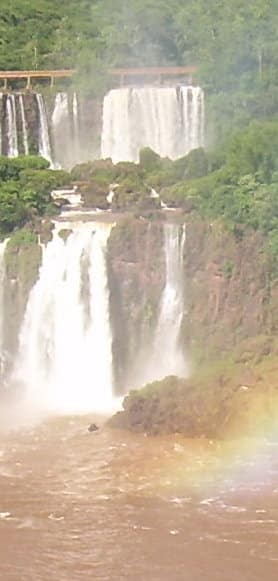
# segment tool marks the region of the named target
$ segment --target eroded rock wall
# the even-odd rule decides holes
[[[271,341],[277,332],[278,322],[278,287],[271,278],[271,273],[264,248],[264,241],[259,234],[251,232],[238,239],[218,224],[212,224],[188,220],[186,227],[186,241],[184,252],[183,270],[185,294],[185,307],[180,340],[187,359],[194,365],[206,360],[221,358],[244,342],[252,341],[253,348],[258,339],[258,350],[262,349],[262,337],[269,338],[266,342],[271,351]],[[159,302],[165,282],[165,267],[163,221],[152,222],[128,219],[114,228],[109,244],[109,277],[111,293],[111,313],[114,338],[113,346],[117,383],[128,382],[124,387],[132,387],[132,365],[138,358],[142,344],[152,348],[151,340],[157,319]]]
[[[37,237],[34,235],[34,241],[17,241],[12,237],[7,246],[5,256],[6,271],[4,283],[4,315],[3,319],[4,327],[4,347],[9,359],[15,354],[18,344],[19,331],[24,315],[30,291],[37,279],[41,262],[42,250],[37,241]]]
[[[187,360],[194,366],[205,360],[218,359],[247,342],[252,342],[252,349],[260,351],[271,350],[272,338],[277,334],[278,320],[278,285],[272,280],[262,238],[256,233],[245,234],[240,240],[217,224],[198,222],[187,219],[186,240],[182,265],[185,291],[185,308],[180,339]],[[162,219],[160,214],[150,219],[119,215],[108,242],[108,277],[110,292],[110,313],[113,336],[113,358],[117,392],[123,393],[136,385],[136,375],[151,350],[165,278],[164,224],[166,219],[175,220],[174,212],[172,217]],[[6,249],[6,273],[4,289],[4,322],[5,350],[12,355],[16,352],[19,332],[30,291],[38,277],[42,251],[35,235],[33,240],[11,240]],[[244,346],[241,355],[244,360]]]
[[[151,349],[151,339],[158,313],[159,301],[165,281],[165,268],[163,223],[144,219],[137,219],[127,218],[120,221],[112,231],[108,246],[108,271],[110,291],[110,309],[113,334],[113,346],[114,368],[116,383],[121,391],[131,387],[136,374],[136,366],[144,363],[143,359],[143,353]]]
[[[183,327],[183,339],[185,344],[196,357],[207,358],[216,357],[234,348],[242,341],[262,335],[275,336],[278,326],[278,289],[271,277],[271,271],[264,248],[265,243],[260,234],[252,232],[246,234],[239,240],[220,226],[220,224],[198,223],[189,223],[187,227],[187,241],[184,262],[184,271],[186,279],[186,293],[187,315]]]

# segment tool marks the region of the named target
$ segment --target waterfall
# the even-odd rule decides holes
[[[201,87],[183,86],[185,87],[147,87],[114,89],[105,96],[103,106],[103,123],[101,147],[102,159],[111,157],[114,163],[121,161],[131,161],[138,162],[140,149],[147,146],[157,152],[160,156],[175,159],[187,154],[190,150],[200,147],[204,144],[204,96]]]
[[[29,155],[28,135],[27,125],[25,113],[23,95],[19,95],[19,101],[21,117],[22,127],[23,142],[24,152],[25,155]]]
[[[66,92],[61,92],[56,95],[54,108],[51,121],[53,139],[55,166],[70,169],[80,160],[80,132],[79,121],[78,102],[76,93],[73,94],[72,99]]]
[[[67,150],[69,145],[71,145],[70,141],[69,114],[69,106],[68,97],[67,93],[60,93],[62,92],[56,94],[54,108],[51,121],[54,150],[55,167],[60,168],[65,165],[63,163],[65,156],[67,159]]]
[[[107,411],[113,407],[112,337],[110,326],[109,305],[109,295],[106,264],[106,245],[113,225],[89,222],[56,223],[52,239],[43,250],[43,258],[38,281],[31,291],[20,335],[20,345],[13,378],[16,383],[24,384],[27,400],[34,405],[63,413],[69,413],[93,411]],[[65,241],[60,234],[63,229],[69,229],[70,233]]]
[[[145,354],[145,366],[139,366],[144,369],[140,380],[141,384],[162,379],[166,376],[171,375],[175,375],[183,377],[187,375],[187,366],[184,357],[183,351],[179,344],[181,326],[184,314],[184,290],[183,267],[183,255],[186,238],[186,233],[185,226],[181,226],[174,224],[165,224],[164,229],[164,243],[166,267],[166,276],[164,288],[160,302],[158,319],[151,347],[151,353]]]
[[[3,320],[4,316],[4,285],[6,268],[5,267],[5,252],[6,248],[9,238],[6,238],[4,241],[0,242],[0,378],[3,370],[4,356],[4,330],[3,326],[4,322]]]
[[[41,94],[37,93],[36,96],[39,114],[39,154],[45,159],[49,161],[51,166],[53,166],[51,152],[51,148],[49,134],[48,123],[46,109],[45,104],[43,98]]]
[[[17,157],[19,153],[18,148],[17,124],[16,119],[16,104],[14,95],[8,95],[6,103],[7,123],[8,150],[8,157]]]
[[[73,118],[73,127],[74,143],[75,163],[78,163],[80,160],[80,130],[79,109],[79,105],[77,95],[74,91],[72,104]]]
[[[177,153],[181,156],[186,154],[193,149],[199,148],[204,145],[204,91],[199,87],[181,87],[179,90],[178,98],[180,102],[182,125],[181,137],[180,142],[178,145]]]

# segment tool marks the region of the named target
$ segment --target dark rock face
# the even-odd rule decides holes
[[[207,359],[220,356],[235,348],[241,341],[260,335],[275,335],[278,327],[278,285],[271,281],[269,268],[263,249],[264,241],[258,233],[246,232],[242,239],[238,240],[219,225],[200,222],[188,224],[184,266],[187,310],[188,314],[183,329],[183,338],[185,346],[198,359]]]
[[[135,376],[134,366],[142,346],[147,349],[151,347],[151,339],[157,317],[159,301],[165,281],[165,268],[163,222],[151,222],[145,219],[137,219],[127,218],[122,220],[113,228],[108,244],[108,274],[110,293],[110,313],[113,332],[113,345],[114,367],[116,384],[122,394],[130,385],[130,378]]]
[[[198,363],[223,357],[245,340],[261,336],[273,336],[278,329],[278,285],[271,281],[266,258],[262,250],[264,242],[259,234],[252,232],[246,233],[240,241],[218,224],[210,224],[199,221],[193,221],[191,216],[186,227],[186,240],[182,267],[184,280],[186,310],[181,331],[181,343],[189,361]],[[143,342],[151,349],[151,338],[156,322],[160,298],[165,281],[164,222],[157,217],[156,221],[127,217],[118,223],[112,231],[108,246],[109,283],[111,294],[111,316],[114,339],[113,346],[116,380],[122,392],[133,387],[132,380],[134,376],[132,366]],[[175,219],[175,213],[171,213],[171,220]]]

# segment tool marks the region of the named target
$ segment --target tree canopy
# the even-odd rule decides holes
[[[0,0],[0,69],[78,66],[86,61],[97,59],[107,65],[130,65],[199,64],[201,77],[207,85],[233,89],[235,83],[247,87],[255,81],[264,84],[274,83],[277,72],[278,51],[277,28],[278,21],[276,0],[252,0],[248,3],[238,0],[166,0]]]

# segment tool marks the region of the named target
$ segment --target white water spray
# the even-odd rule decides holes
[[[45,104],[43,98],[41,94],[37,93],[36,96],[38,106],[39,116],[39,153],[42,157],[50,162],[51,167],[53,166],[50,141],[49,133],[47,116]]]
[[[112,339],[109,312],[109,295],[106,265],[106,247],[112,226],[108,224],[85,222],[67,223],[56,223],[52,241],[43,250],[43,259],[39,278],[30,295],[20,336],[20,350],[13,379],[24,384],[27,399],[33,406],[61,413],[105,412],[111,410],[115,404],[113,394]],[[61,237],[60,231],[68,228],[72,231],[65,242]]]
[[[73,125],[74,143],[75,163],[79,162],[80,154],[80,130],[79,111],[79,107],[78,98],[76,92],[74,92],[73,97],[72,105],[73,117]]]
[[[19,153],[18,148],[17,124],[16,119],[16,110],[15,95],[8,95],[6,103],[7,119],[7,126],[8,148],[8,157],[12,158],[17,157]]]
[[[180,338],[180,331],[184,313],[184,290],[183,267],[183,256],[186,238],[186,233],[185,226],[181,226],[173,224],[165,224],[164,229],[165,245],[166,277],[165,284],[160,303],[158,320],[151,348],[151,352],[145,356],[145,366],[141,380],[141,384],[162,379],[169,375],[176,375],[182,377],[187,375],[187,366],[182,349],[179,342]]]
[[[80,159],[80,138],[79,115],[78,101],[76,93],[73,94],[72,99],[70,97],[66,92],[60,92],[56,95],[54,108],[51,121],[54,150],[55,167],[61,167],[69,169],[75,165]]]
[[[19,95],[19,103],[21,116],[23,140],[24,152],[25,155],[29,155],[28,135],[28,132],[26,119],[24,105],[23,95]]]
[[[101,150],[102,159],[111,157],[114,163],[121,161],[131,161],[138,162],[140,149],[144,147],[150,147],[162,157],[168,157],[174,160],[186,154],[191,150],[204,145],[204,97],[202,89],[198,87],[186,86],[182,87],[159,87],[124,88],[112,90],[105,96],[103,106],[103,124]]]

